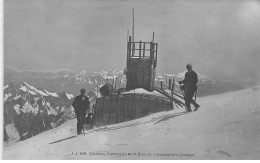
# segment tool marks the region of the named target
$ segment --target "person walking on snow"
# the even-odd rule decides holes
[[[84,124],[85,119],[87,110],[89,109],[90,103],[88,97],[84,94],[86,94],[86,90],[85,89],[81,89],[80,92],[81,94],[78,96],[76,96],[73,102],[72,106],[74,107],[77,117],[77,133],[78,135],[82,133],[82,129]]]
[[[194,94],[197,90],[197,85],[196,85],[198,82],[198,77],[196,72],[192,70],[192,66],[191,64],[187,64],[186,69],[187,67],[187,73],[186,71],[184,80],[180,81],[179,82],[180,85],[185,84],[183,85],[184,93],[184,98],[185,102],[188,112],[190,112],[192,111],[190,105],[191,102],[195,107],[195,110],[193,111],[197,111],[200,106],[192,99],[194,95]]]

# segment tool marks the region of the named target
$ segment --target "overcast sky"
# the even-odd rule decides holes
[[[185,65],[190,61],[193,65],[195,70],[203,74],[221,78],[225,78],[229,76],[252,77],[259,75],[260,47],[260,0],[156,0],[138,0],[134,1],[126,0],[15,0],[5,0],[4,7],[4,65],[14,67],[18,69],[50,71],[60,69],[82,70],[88,68],[113,68],[124,69],[126,62],[126,42],[127,30],[131,30],[132,22],[132,8],[135,7],[135,40],[151,41],[153,32],[155,32],[155,40],[159,45],[157,73],[173,73],[185,71]]]

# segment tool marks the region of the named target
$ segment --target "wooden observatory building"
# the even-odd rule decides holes
[[[123,91],[113,91],[109,93],[105,93],[103,96],[96,99],[95,112],[94,125],[96,127],[119,123],[143,117],[150,114],[162,111],[168,111],[174,109],[173,101],[181,107],[185,105],[183,102],[173,98],[164,91],[159,89],[155,87],[155,79],[157,63],[158,51],[158,43],[154,43],[154,38],[151,42],[141,42],[143,41],[136,42],[132,41],[131,35],[129,36],[127,44],[127,50],[126,87]],[[141,89],[141,92],[135,91]]]
[[[174,109],[174,103],[182,107],[185,105],[183,101],[175,98],[163,90],[155,87],[155,83],[156,71],[158,55],[158,43],[154,43],[154,31],[153,33],[151,41],[143,42],[145,41],[134,41],[134,8],[133,11],[133,23],[132,36],[128,36],[127,41],[126,66],[125,72],[126,78],[126,83],[125,88],[119,88],[116,90],[110,89],[112,85],[108,83],[101,87],[100,90],[102,97],[98,97],[96,100],[94,112],[94,126],[98,127],[113,124],[124,122],[143,117],[150,114],[162,111],[168,111]],[[112,86],[113,89],[113,83]]]

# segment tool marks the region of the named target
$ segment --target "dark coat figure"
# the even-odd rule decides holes
[[[89,109],[90,103],[88,97],[85,95],[86,91],[85,89],[81,89],[81,95],[75,97],[75,98],[72,105],[74,107],[77,117],[77,133],[78,135],[81,134],[85,119],[86,115],[87,109]]]
[[[185,77],[184,80],[180,81],[179,82],[180,86],[182,84],[184,84],[183,88],[184,92],[184,96],[185,102],[187,109],[189,112],[192,111],[190,105],[191,102],[195,107],[195,109],[194,111],[198,110],[198,109],[200,106],[192,99],[197,89],[198,77],[196,72],[192,70],[192,66],[191,64],[187,64],[186,69],[187,67],[188,72],[185,73]]]

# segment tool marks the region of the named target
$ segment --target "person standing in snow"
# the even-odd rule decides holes
[[[88,97],[84,94],[86,94],[86,90],[85,89],[81,89],[80,92],[81,94],[78,96],[76,96],[73,102],[72,106],[74,107],[77,117],[77,133],[78,135],[82,133],[82,129],[84,124],[85,119],[87,110],[89,109],[90,103]]]
[[[198,82],[198,77],[196,72],[192,70],[192,66],[191,64],[187,64],[186,69],[187,67],[187,73],[186,71],[184,80],[180,81],[179,82],[180,85],[185,84],[183,85],[184,93],[184,98],[185,102],[188,112],[190,112],[192,111],[190,105],[191,102],[195,107],[195,109],[194,111],[198,110],[198,109],[200,106],[192,99],[194,95],[194,94],[197,90],[197,85],[196,85]]]

